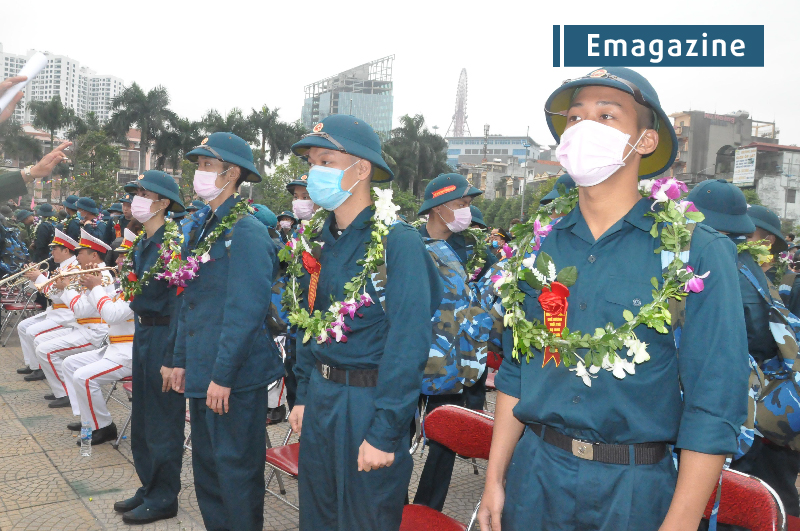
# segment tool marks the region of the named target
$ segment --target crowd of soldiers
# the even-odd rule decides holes
[[[251,205],[237,193],[241,183],[262,180],[247,142],[232,133],[213,133],[186,155],[197,166],[193,187],[199,199],[186,206],[171,175],[146,170],[102,218],[94,200],[70,196],[63,204],[68,217],[59,223],[49,204],[13,216],[31,230],[31,258],[55,261],[49,274],[35,267],[25,275],[49,301],[45,311],[19,323],[25,380],[47,380],[49,407],[71,407],[76,419],[66,429],[91,425],[93,445],[119,436],[99,388],[132,376],[131,450],[142,486],[134,496],[113,505],[126,523],[148,523],[177,515],[186,403],[191,417],[192,463],[198,503],[207,529],[254,530],[263,528],[266,423],[288,415],[281,402],[270,405],[269,386],[284,378],[290,426],[300,438],[298,482],[301,530],[399,530],[414,465],[409,450],[415,412],[451,404],[483,410],[489,351],[503,358],[495,379],[497,394],[493,439],[479,519],[482,529],[696,530],[729,454],[738,457],[729,466],[764,479],[779,495],[789,514],[800,515],[796,483],[800,459],[793,447],[745,429],[752,366],[766,367],[787,343],[773,333],[776,308],[800,316],[800,282],[777,216],[765,207],[748,205],[740,189],[726,181],[706,180],[681,201],[682,182],[661,176],[674,162],[678,139],[652,85],[636,71],[607,67],[556,88],[545,105],[549,127],[560,144],[556,154],[567,172],[541,201],[539,210],[507,228],[489,229],[472,200],[483,193],[459,173],[442,174],[428,182],[416,224],[399,219],[385,186],[394,176],[382,155],[380,138],[364,120],[348,115],[329,115],[291,148],[311,165],[308,175],[287,184],[293,207],[276,215],[263,205]],[[432,441],[413,503],[443,510],[456,454]],[[684,305],[672,321],[649,304],[672,280],[680,279],[671,296]],[[742,453],[741,434],[751,434]],[[117,265],[114,276],[101,265]]]

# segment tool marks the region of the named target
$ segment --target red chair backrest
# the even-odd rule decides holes
[[[491,368],[495,370],[499,370],[501,363],[502,365],[503,358],[497,353],[490,351],[488,351],[486,365]]]
[[[758,478],[733,470],[724,470],[720,506],[718,512],[718,523],[740,526],[753,531],[777,531],[782,529],[785,516],[782,505],[773,490]],[[705,520],[709,517],[716,499],[716,487],[707,505],[704,515]]]
[[[461,407],[452,405],[444,405],[436,408],[425,417],[424,424],[424,433],[426,437],[447,447],[463,457],[472,458],[488,459],[493,430],[493,419],[490,415]]]

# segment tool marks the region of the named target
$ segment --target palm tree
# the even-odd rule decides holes
[[[64,106],[59,95],[48,101],[32,101],[28,104],[28,108],[34,113],[33,126],[50,132],[50,149],[54,149],[54,142],[55,132],[72,124],[76,118],[73,110]]]
[[[201,124],[204,131],[208,134],[219,132],[231,132],[240,137],[249,143],[256,143],[256,134],[251,123],[245,118],[240,108],[234,108],[224,117],[217,111],[213,109],[209,110],[201,119]]]
[[[299,122],[291,123],[280,122],[278,113],[280,108],[269,109],[265,104],[260,110],[253,109],[248,119],[257,135],[260,146],[258,150],[259,169],[263,176],[266,167],[273,167],[278,160],[291,153],[291,145],[296,142],[306,131]],[[270,155],[267,158],[267,147]]]
[[[145,169],[147,151],[151,147],[151,143],[170,125],[174,125],[179,117],[169,109],[170,99],[166,88],[158,86],[145,93],[135,82],[112,100],[112,107],[113,112],[108,125],[109,130],[117,140],[124,141],[129,129],[135,125],[141,130],[140,148],[140,172]]]
[[[426,183],[440,173],[445,173],[452,171],[446,163],[446,143],[442,137],[429,131],[425,126],[425,121],[422,115],[409,116],[405,115],[400,118],[401,126],[392,131],[391,138],[384,146],[385,152],[395,161],[395,178],[401,189],[408,190],[418,197],[422,195]]]
[[[42,156],[42,151],[41,144],[34,138],[25,134],[20,124],[12,119],[0,124],[0,152],[4,153],[5,157],[15,158],[22,162],[31,162],[38,159]]]
[[[154,151],[157,156],[156,163],[157,168],[163,170],[168,162],[173,171],[180,169],[180,162],[191,149],[201,143],[202,139],[199,122],[194,122],[184,118],[178,118],[178,120],[165,131],[160,134],[156,140]]]

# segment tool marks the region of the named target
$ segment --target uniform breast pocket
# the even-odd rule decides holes
[[[631,281],[631,280],[618,277],[610,277],[606,286],[604,296],[605,302],[611,304],[605,304],[603,310],[604,317],[606,322],[611,322],[617,327],[624,323],[623,312],[626,309],[636,315],[643,306],[653,301],[652,293],[653,289],[652,283],[647,282]]]

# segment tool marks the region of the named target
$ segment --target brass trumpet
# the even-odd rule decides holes
[[[41,269],[41,266],[47,266],[43,269],[46,271],[49,267],[49,258],[35,264],[30,264],[20,271],[1,280],[0,281],[0,286],[5,286],[7,285],[16,286],[20,285],[25,282],[19,281],[19,276],[24,278],[24,274],[34,269]],[[24,281],[28,281],[25,278]]]
[[[116,269],[118,268],[115,266],[107,266],[90,269],[70,271],[58,274],[43,282],[35,285],[36,289],[41,291],[50,285],[54,282],[64,278],[74,277],[86,274],[100,274],[104,271],[108,271]],[[113,278],[104,278],[102,285],[106,286],[113,282]],[[70,283],[70,288],[79,287],[77,283],[79,279],[76,279],[74,283]]]

